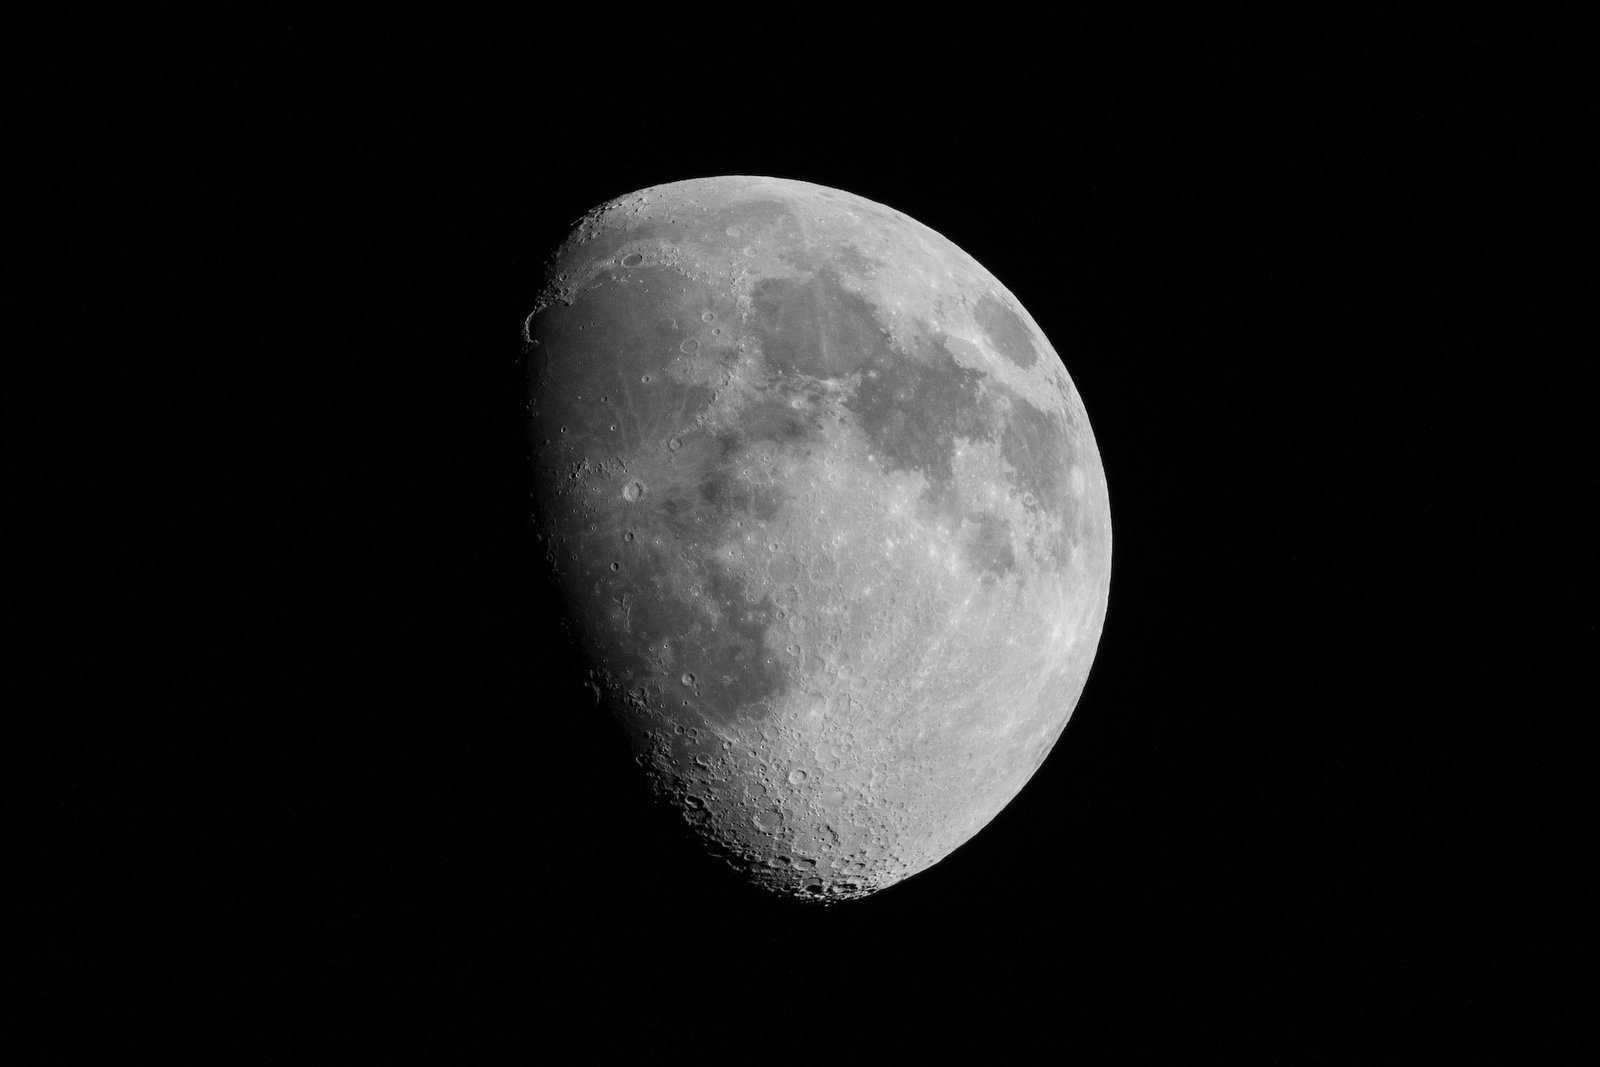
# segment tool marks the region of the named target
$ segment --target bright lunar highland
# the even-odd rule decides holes
[[[830,188],[770,177],[717,177],[656,186],[602,205],[583,218],[554,255],[525,330],[536,526],[597,698],[623,719],[644,773],[711,847],[753,882],[782,894],[829,902],[869,895],[935,864],[979,831],[1024,787],[1059,738],[1087,681],[1107,609],[1112,541],[1106,478],[1083,403],[1056,351],[1017,300],[983,267],[942,235],[888,207]]]

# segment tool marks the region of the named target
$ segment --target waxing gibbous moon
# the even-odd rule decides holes
[[[583,218],[555,254],[527,324],[528,414],[537,531],[598,695],[625,723],[642,771],[710,847],[752,882],[781,894],[826,901],[863,897],[932,866],[975,834],[1022,789],[1058,740],[1085,686],[1107,611],[1112,535],[1105,475],[1083,402],[1050,342],[1005,286],[945,237],[888,207],[839,190],[769,177],[716,177],[656,186],[602,205]]]

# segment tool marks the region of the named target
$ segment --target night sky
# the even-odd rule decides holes
[[[71,1004],[76,1024],[33,1034],[40,1050],[208,1050],[222,1062],[354,1062],[426,1052],[454,1062],[906,1057],[979,1041],[979,1062],[1419,1062],[1503,1045],[1535,1063],[1596,1032],[1592,930],[1558,905],[1593,884],[1596,731],[1560,693],[1595,624],[1534,628],[1594,600],[1561,544],[1594,497],[1594,476],[1557,470],[1591,433],[1563,398],[1594,393],[1556,371],[1594,358],[1563,324],[1588,293],[1565,265],[1588,200],[1573,152],[1594,130],[1574,103],[1595,62],[1560,25],[1451,25],[1439,17],[1285,26],[1171,20],[1121,28],[927,25],[928,44],[875,17],[650,27],[594,16],[437,36],[423,27],[179,26],[79,33],[20,100],[40,150],[22,154],[39,231],[16,354],[51,371],[40,403],[20,405],[45,521],[15,585],[37,596],[21,651],[42,684],[19,705],[53,728],[48,779],[19,809],[39,845],[29,1012]],[[588,207],[646,186],[727,172],[800,178],[884,203],[941,232],[999,277],[1045,330],[1085,400],[1109,481],[1115,544],[1109,614],[1088,686],[1057,748],[1015,802],[943,863],[865,901],[822,908],[765,898],[701,855],[649,794],[557,630],[528,518],[520,334],[547,252]]]

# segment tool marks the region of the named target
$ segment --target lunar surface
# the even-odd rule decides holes
[[[838,190],[768,177],[718,177],[657,186],[610,202],[586,215],[554,255],[525,331],[529,381],[528,415],[538,539],[562,591],[564,616],[583,648],[594,698],[623,718],[643,772],[710,847],[753,882],[781,894],[829,902],[865,896],[932,866],[974,835],[1024,787],[1059,738],[1086,684],[1107,608],[1112,537],[1106,480],[1084,405],[1058,355],[1020,303],[985,269],[940,234],[887,207]]]

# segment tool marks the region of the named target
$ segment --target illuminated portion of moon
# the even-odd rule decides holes
[[[1106,614],[1112,544],[1106,479],[1084,406],[1061,361],[1031,317],[997,280],[947,239],[890,208],[838,190],[773,178],[721,177],[658,186],[608,203],[585,216],[555,255],[528,323],[529,413],[538,531],[601,696],[628,725],[640,766],[706,842],[754,883],[784,894],[829,901],[864,896],[931,866],[971,837],[1022,789],[1060,736],[1086,682]]]

